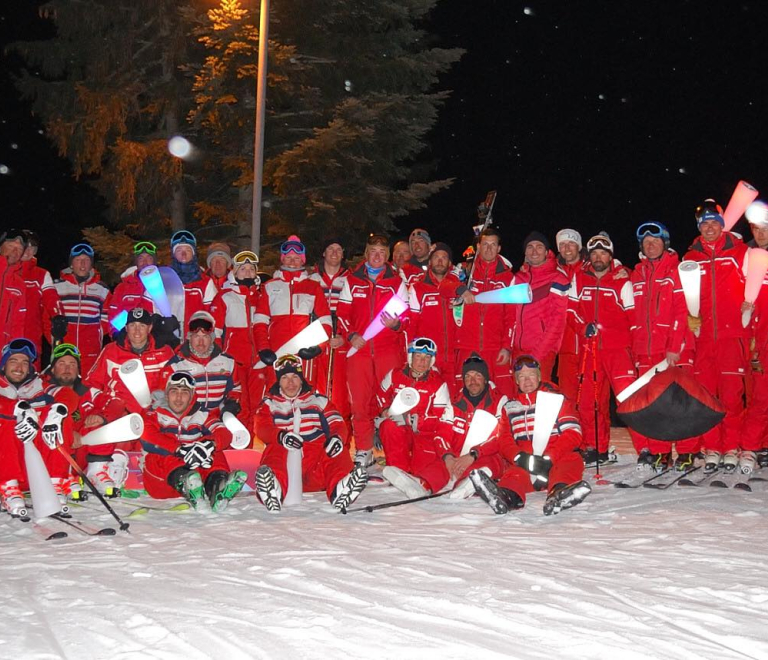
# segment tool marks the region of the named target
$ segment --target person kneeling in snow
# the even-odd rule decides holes
[[[199,512],[221,512],[243,487],[246,481],[246,473],[241,470],[231,471],[223,452],[231,443],[231,434],[219,419],[217,412],[205,411],[195,402],[195,380],[189,372],[177,371],[169,375],[165,389],[165,403],[145,415],[145,425],[141,441],[145,456],[143,471],[143,481],[148,494],[157,499],[176,497],[180,494]]]
[[[256,473],[257,496],[270,512],[279,512],[288,487],[287,461],[289,452],[303,452],[301,464],[303,492],[325,490],[332,505],[340,510],[346,509],[359,495],[367,484],[368,475],[364,467],[354,467],[349,453],[344,449],[347,431],[344,421],[340,414],[330,406],[327,398],[314,391],[304,378],[300,358],[287,354],[275,360],[274,365],[277,382],[271,387],[256,414],[256,434],[266,445],[261,464]]]
[[[518,392],[504,407],[499,438],[500,452],[512,465],[502,476],[497,485],[483,470],[474,470],[469,474],[477,492],[498,515],[524,507],[526,493],[547,489],[548,495],[543,508],[545,515],[556,514],[583,501],[591,491],[589,484],[582,480],[584,462],[578,450],[581,443],[581,429],[569,401],[564,399],[545,449],[540,456],[533,454],[532,440],[535,420],[537,395],[539,391],[556,392],[553,386],[541,382],[540,364],[531,356],[523,355],[514,362],[513,370]]]

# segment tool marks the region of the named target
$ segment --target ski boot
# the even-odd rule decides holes
[[[739,458],[738,470],[743,474],[752,474],[755,470],[757,466],[757,456],[755,452],[751,451],[741,451]]]
[[[468,499],[476,494],[475,486],[471,480],[467,477],[460,482],[458,484],[448,496],[449,499],[460,500]],[[478,469],[490,477],[492,473],[490,468],[484,467]]]
[[[52,477],[51,480],[61,507],[61,513],[66,515],[69,511],[68,500],[69,486],[70,478],[58,478]]]
[[[118,449],[112,455],[112,461],[107,464],[107,471],[109,476],[113,482],[115,488],[119,491],[125,484],[129,475],[129,468],[128,470],[129,459],[128,455],[122,450]]]
[[[367,468],[374,465],[374,461],[373,450],[356,450],[354,460],[354,466],[359,467]]]
[[[229,503],[243,488],[247,479],[247,474],[241,470],[235,470],[226,475],[221,475],[211,483],[209,495],[209,501],[212,512],[221,513],[226,509]]]
[[[730,450],[724,454],[723,459],[723,469],[726,474],[730,474],[736,471],[739,464],[739,454],[738,450]]]
[[[768,467],[768,448],[761,448],[757,453],[757,463],[760,468],[764,468]]]
[[[658,473],[662,472],[669,467],[671,460],[671,454],[667,453],[661,453],[657,454],[652,454],[651,466],[654,471]]]
[[[17,518],[28,519],[28,513],[26,507],[25,501],[17,480],[9,480],[0,486],[0,502],[2,509],[6,511],[13,517]]]
[[[637,469],[640,470],[653,467],[653,454],[652,454],[649,449],[645,448],[640,451],[637,460]]]
[[[602,452],[598,452],[595,448],[588,448],[582,452],[583,459],[587,468],[593,468],[598,465],[603,465],[617,462],[617,457],[615,451],[611,450]]]
[[[558,514],[561,510],[570,508],[582,502],[591,492],[591,486],[585,481],[580,481],[568,486],[562,485],[555,486],[546,499],[542,512],[546,515]]]
[[[412,475],[399,468],[391,466],[388,466],[383,469],[382,474],[387,481],[398,490],[404,494],[407,498],[412,499],[428,495],[430,492],[419,478]]]
[[[98,491],[108,498],[112,498],[119,497],[119,490],[109,473],[109,461],[89,462],[86,475]]]
[[[516,493],[512,491],[498,486],[485,471],[475,469],[470,472],[469,477],[475,488],[476,493],[491,507],[496,514],[505,514],[512,510],[523,508],[524,503],[521,497]]]
[[[262,465],[258,469],[256,473],[256,492],[259,499],[269,512],[277,513],[281,511],[282,491],[281,486],[274,473],[270,467]]]
[[[683,453],[678,455],[676,459],[675,458],[674,467],[675,471],[682,472],[686,471],[692,468],[693,466],[695,455],[694,453]]]
[[[197,511],[201,513],[206,513],[210,511],[210,507],[208,501],[200,474],[196,471],[186,471],[180,475],[180,481],[177,488],[183,496],[192,506]]]
[[[367,484],[368,477],[367,473],[363,467],[357,466],[351,472],[340,480],[336,485],[330,498],[331,504],[337,509],[343,512],[348,508],[350,504],[356,500]]]
[[[716,471],[719,467],[721,460],[721,453],[714,451],[707,451],[705,454],[705,465],[704,469],[705,473],[710,473]]]

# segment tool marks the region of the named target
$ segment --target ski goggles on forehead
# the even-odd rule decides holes
[[[274,363],[273,367],[275,371],[277,371],[286,366],[293,366],[300,370],[301,368],[301,360],[296,356],[291,354],[287,354],[278,358]]]
[[[5,346],[2,351],[3,356],[8,356],[12,354],[20,353],[25,355],[32,361],[36,359],[37,355],[37,351],[35,345],[30,340],[23,338],[14,339]]]
[[[88,244],[84,243],[80,243],[72,247],[70,251],[70,256],[73,257],[85,255],[91,258],[95,257],[94,256],[94,251],[92,247]]]
[[[56,346],[53,350],[51,354],[52,360],[60,358],[66,356],[71,356],[79,360],[81,355],[78,349],[75,345],[67,343],[63,343]]]
[[[206,334],[212,333],[214,329],[213,324],[209,320],[200,318],[201,319],[196,319],[190,322],[188,327],[190,332],[194,333],[198,332],[202,332]]]
[[[305,247],[302,243],[294,241],[289,241],[291,242],[286,242],[281,245],[280,250],[282,255],[286,255],[293,252],[299,255],[304,255],[306,251]]]
[[[666,228],[659,224],[654,222],[648,222],[639,226],[636,232],[636,235],[639,241],[646,236],[651,236],[655,238],[663,238],[667,233]]]
[[[171,246],[172,248],[180,244],[188,244],[194,247],[197,245],[197,241],[194,235],[190,232],[186,230],[181,230],[174,233],[171,238]]]
[[[379,234],[371,234],[367,240],[366,245],[371,246],[378,246],[389,247],[389,241],[387,237],[383,235]]]
[[[147,241],[142,241],[134,244],[133,251],[134,255],[147,254],[152,255],[156,255],[157,251],[157,246],[151,242]]]
[[[428,338],[419,338],[412,342],[408,349],[408,353],[423,353],[435,356],[437,348],[435,342]]]
[[[166,388],[179,387],[184,387],[191,390],[194,390],[195,386],[194,378],[189,373],[180,371],[171,374],[167,383]]]
[[[245,264],[251,264],[257,266],[259,262],[259,258],[254,252],[250,251],[242,251],[234,256],[233,260],[233,264],[237,266]],[[281,250],[282,253],[282,247]]]
[[[531,356],[519,356],[515,361],[513,365],[513,371],[517,372],[525,368],[536,369],[540,369],[540,363],[536,359]]]

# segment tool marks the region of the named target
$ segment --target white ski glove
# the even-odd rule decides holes
[[[178,450],[179,455],[187,466],[191,468],[211,468],[213,460],[212,456],[215,450],[215,443],[211,439],[197,442],[184,444]]]
[[[31,407],[29,403],[24,401],[20,401],[15,405],[14,414],[16,418],[15,433],[17,437],[21,442],[26,443],[34,440],[40,428],[39,418],[36,412]]]
[[[327,439],[324,444],[324,448],[326,453],[330,458],[334,458],[340,454],[343,450],[343,442],[339,436],[334,435]]]
[[[279,434],[278,441],[284,448],[290,450],[301,450],[305,441],[303,439],[300,435],[284,431]]]
[[[55,449],[57,445],[63,444],[62,423],[64,418],[68,417],[68,410],[66,406],[62,404],[54,404],[48,414],[43,425],[42,430],[43,439],[46,445],[51,449]]]

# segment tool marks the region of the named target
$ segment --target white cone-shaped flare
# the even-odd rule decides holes
[[[482,304],[526,304],[532,302],[532,291],[529,284],[516,284],[499,289],[483,292],[475,296],[475,302]]]
[[[81,444],[85,446],[94,446],[98,445],[133,441],[140,438],[144,429],[144,423],[141,415],[135,413],[131,413],[105,425],[95,429],[85,435],[81,439]]]
[[[768,251],[760,248],[750,248],[748,254],[745,289],[744,297],[746,302],[753,304],[757,298],[761,289],[765,275],[768,270]],[[742,325],[746,328],[749,324],[752,314],[752,309],[747,309],[742,314]]]
[[[329,340],[327,332],[320,319],[314,321],[295,335],[285,343],[275,352],[278,358],[284,355],[295,354],[302,349],[320,345]],[[253,368],[260,369],[266,366],[263,362],[259,361]]]
[[[232,436],[231,447],[236,450],[245,449],[251,445],[251,437],[247,429],[236,416],[229,412],[225,412],[222,416],[222,421],[227,429],[231,432]]]
[[[409,309],[409,304],[396,294],[394,294],[387,302],[383,308],[370,323],[363,334],[363,339],[369,341],[383,330],[384,326],[380,319],[381,313],[385,312],[391,316],[400,317]],[[348,358],[352,356],[357,352],[357,348],[351,347],[347,354]]]
[[[159,312],[162,316],[167,317],[172,316],[171,306],[168,299],[161,275],[157,267],[153,265],[148,265],[139,272],[139,277]]]
[[[497,418],[493,414],[481,409],[477,409],[474,413],[461,451],[461,455],[465,455],[474,447],[486,441],[496,429],[498,422]]]
[[[549,441],[551,433],[561,409],[564,399],[564,395],[552,392],[540,391],[536,394],[535,416],[532,443],[534,454],[539,456],[543,454]]]
[[[700,305],[701,271],[698,262],[694,261],[684,260],[679,264],[678,269],[682,287],[689,314],[695,317],[699,317]]]
[[[151,395],[143,365],[139,359],[131,359],[121,365],[118,373],[120,378],[125,386],[131,393],[142,408],[148,408],[151,403]]]
[[[759,193],[752,185],[742,180],[738,183],[724,212],[723,217],[726,231],[730,231],[742,216],[750,205],[757,197]]]
[[[418,405],[420,398],[419,392],[414,388],[410,387],[406,387],[398,392],[389,408],[388,413],[390,417],[392,416],[405,414]]]

